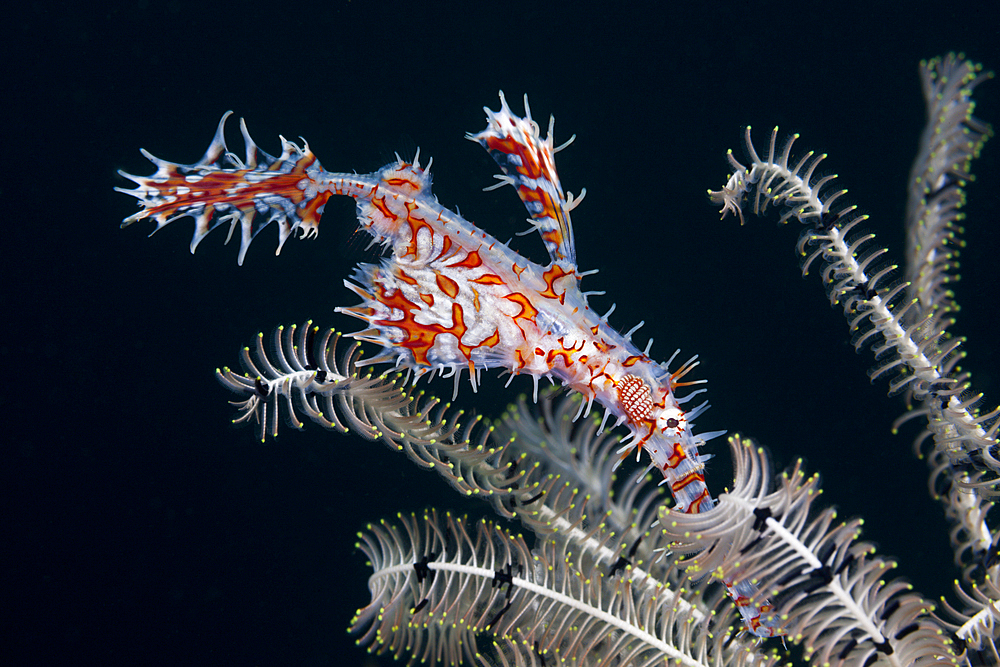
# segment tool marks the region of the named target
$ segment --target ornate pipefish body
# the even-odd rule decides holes
[[[545,267],[528,260],[443,205],[431,194],[430,169],[400,159],[370,175],[332,173],[323,169],[305,142],[303,148],[282,138],[282,154],[276,158],[259,151],[241,122],[246,148],[245,161],[228,152],[224,138],[225,115],[206,154],[197,164],[179,166],[144,153],[159,169],[150,178],[123,174],[138,186],[125,192],[138,198],[144,209],[125,220],[123,226],[145,218],[155,219],[158,229],[180,217],[191,216],[196,222],[191,251],[212,228],[227,222],[241,228],[240,264],[252,239],[268,223],[278,224],[279,248],[297,231],[302,238],[316,235],[325,202],[334,194],[356,199],[359,224],[392,253],[378,264],[361,264],[347,285],[363,299],[361,305],[338,309],[367,323],[354,337],[383,345],[383,352],[368,363],[393,362],[419,376],[434,371],[455,376],[467,369],[474,389],[481,369],[498,368],[535,378],[553,377],[582,394],[587,411],[595,400],[632,432],[624,453],[639,445],[663,475],[680,510],[693,514],[714,507],[705,483],[699,446],[719,433],[695,435],[692,420],[708,407],[704,403],[685,413],[680,406],[699,391],[677,398],[675,390],[691,383],[680,380],[694,365],[692,361],[673,372],[656,362],[590,308],[580,286],[570,213],[576,202],[564,195],[555,169],[551,122],[544,141],[525,101],[525,118],[512,114],[502,95],[500,111],[487,110],[488,128],[470,138],[485,146],[504,171],[499,180],[516,188],[544,242],[551,261]],[[763,637],[778,633],[772,622],[747,603],[740,606],[749,627]],[[756,592],[747,583],[729,587],[734,600],[749,599]]]

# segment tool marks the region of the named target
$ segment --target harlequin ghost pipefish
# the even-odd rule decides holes
[[[645,451],[671,491],[679,512],[709,512],[715,504],[706,486],[700,445],[724,432],[694,433],[694,420],[708,408],[707,402],[685,410],[684,406],[704,388],[677,397],[678,390],[701,382],[683,379],[698,364],[695,357],[670,372],[667,363],[658,363],[630,340],[637,327],[622,335],[591,308],[579,282],[588,272],[578,271],[570,213],[581,200],[563,192],[555,166],[552,118],[544,141],[525,101],[525,117],[513,115],[501,92],[499,112],[486,109],[488,125],[481,133],[466,135],[486,148],[502,169],[497,186],[511,185],[518,193],[550,256],[547,265],[533,263],[442,204],[432,194],[430,167],[398,159],[373,174],[328,173],[308,147],[281,138],[282,154],[276,158],[258,149],[241,120],[245,159],[228,152],[224,135],[226,112],[203,159],[191,165],[172,163],[142,152],[158,169],[151,177],[121,174],[136,183],[135,189],[118,189],[137,198],[143,209],[123,221],[122,227],[150,217],[161,228],[179,218],[192,217],[196,223],[190,251],[214,228],[229,222],[231,237],[238,224],[241,232],[240,265],[253,238],[272,221],[278,228],[278,253],[289,236],[315,237],[327,199],[336,194],[356,199],[358,222],[389,255],[376,264],[360,264],[346,285],[362,299],[359,305],[337,309],[363,321],[366,327],[352,337],[379,344],[383,351],[365,363],[392,363],[419,376],[436,373],[457,379],[466,369],[474,391],[482,369],[496,368],[533,377],[536,395],[539,378],[557,379],[583,396],[578,415],[589,412],[595,400],[606,409],[603,425],[611,418],[631,431],[619,454]],[[751,583],[739,582],[726,586],[750,630],[761,637],[783,634]]]

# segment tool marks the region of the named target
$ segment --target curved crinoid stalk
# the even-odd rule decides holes
[[[964,183],[971,178],[970,165],[992,133],[989,125],[973,117],[972,89],[992,76],[978,65],[953,54],[920,64],[929,119],[914,168],[908,207],[909,244],[908,283],[893,279],[897,266],[886,261],[884,248],[873,245],[875,234],[862,230],[868,218],[842,199],[847,190],[835,188],[833,174],[815,178],[818,166],[827,156],[810,152],[794,158],[792,148],[799,135],[792,135],[780,151],[777,147],[777,127],[772,132],[763,158],[754,147],[749,126],[744,133],[749,163],[745,166],[728,153],[733,172],[723,189],[708,192],[714,202],[722,205],[722,214],[738,213],[742,223],[744,199],[751,203],[751,211],[762,216],[770,206],[779,211],[781,223],[795,218],[805,226],[797,244],[804,275],[818,263],[831,304],[842,305],[858,350],[870,345],[877,361],[871,378],[888,377],[890,393],[907,392],[912,400],[923,405],[913,415],[928,417],[928,435],[934,438],[939,453],[959,469],[973,466],[977,473],[955,482],[983,493],[1000,493],[1000,459],[996,441],[1000,428],[1000,409],[980,410],[977,406],[983,396],[972,394],[968,375],[957,366],[964,356],[960,339],[947,332],[955,309],[947,283],[956,280],[957,233]]]

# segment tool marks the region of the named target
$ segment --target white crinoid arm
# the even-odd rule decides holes
[[[389,374],[375,375],[370,371],[361,375],[356,365],[360,355],[359,345],[355,343],[337,360],[337,343],[341,334],[331,329],[323,333],[318,342],[315,338],[320,329],[310,321],[300,328],[296,325],[286,328],[280,325],[274,332],[274,352],[270,355],[266,352],[263,334],[258,334],[254,354],[248,347],[242,350],[243,375],[226,368],[217,370],[216,374],[221,383],[233,391],[249,395],[245,400],[233,402],[241,413],[233,422],[239,424],[255,420],[260,424],[262,441],[269,433],[273,438],[278,434],[279,404],[285,403],[289,423],[295,428],[302,428],[303,424],[296,413],[299,409],[310,419],[324,426],[345,432],[352,431],[371,440],[383,434],[381,415],[404,408],[410,400],[397,384],[397,377]],[[368,409],[376,403],[378,410]]]

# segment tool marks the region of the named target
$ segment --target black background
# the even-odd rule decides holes
[[[357,301],[341,284],[355,261],[372,259],[353,235],[353,202],[329,202],[318,241],[290,242],[277,258],[270,228],[254,243],[242,268],[218,231],[189,255],[190,221],[181,221],[146,240],[150,222],[118,230],[136,204],[111,188],[127,184],[115,171],[152,172],[137,148],[174,161],[193,162],[204,152],[221,112],[234,108],[266,151],[278,152],[277,134],[306,137],[326,169],[370,172],[399,154],[434,156],[435,195],[501,239],[523,228],[524,211],[508,188],[482,194],[496,168],[480,148],[461,137],[484,126],[483,104],[496,108],[499,88],[518,112],[526,92],[537,120],[555,113],[557,144],[575,132],[578,138],[558,159],[564,188],[589,194],[574,216],[581,269],[601,269],[584,287],[608,290],[595,307],[619,306],[611,322],[624,330],[645,319],[638,341],[655,336],[654,357],[700,353],[714,408],[698,421],[701,430],[728,429],[757,437],[782,468],[801,456],[824,475],[825,498],[846,516],[865,515],[866,537],[900,560],[900,571],[930,597],[943,594],[955,576],[940,510],[927,498],[924,467],[909,452],[913,430],[891,437],[890,424],[903,408],[882,383],[868,384],[871,353],[854,354],[842,315],[827,306],[817,276],[801,279],[794,250],[797,231],[756,219],[742,229],[730,218],[721,223],[703,193],[725,183],[729,147],[741,155],[741,127],[752,123],[762,144],[771,126],[801,133],[800,148],[821,151],[899,262],[907,176],[924,118],[916,63],[958,49],[990,68],[1000,69],[999,18],[995,3],[733,3],[729,4],[555,3],[199,3],[179,0],[102,5],[46,2],[20,6],[3,21],[3,340],[3,544],[4,653],[11,664],[361,664],[370,659],[344,631],[354,610],[367,602],[365,558],[354,549],[355,533],[371,520],[425,507],[478,510],[386,448],[310,426],[262,446],[252,430],[231,428],[232,410],[211,371],[237,362],[238,349],[277,324],[306,320],[353,330],[332,308]],[[969,336],[967,365],[989,400],[997,402],[997,139],[974,167],[981,178],[970,187],[957,334]],[[466,386],[459,399],[492,416],[530,383],[504,390],[495,378],[474,397]],[[1000,83],[992,80],[978,91],[978,116],[1000,125]],[[719,440],[707,476],[715,493],[728,484],[728,453]],[[540,262],[545,252],[535,236],[514,239],[514,247]]]

